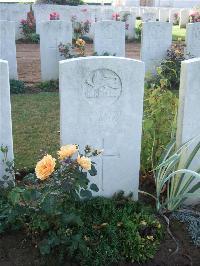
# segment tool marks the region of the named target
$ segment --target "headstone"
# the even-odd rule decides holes
[[[10,15],[9,17],[9,11],[8,4],[5,4],[1,3],[0,6],[0,21],[3,20],[9,20]]]
[[[197,23],[189,23],[187,24],[186,37],[186,56],[193,57],[200,57],[200,22],[195,22]]]
[[[188,60],[182,62],[181,71],[179,98],[178,122],[177,125],[177,146],[180,147],[184,143],[192,139],[198,137],[194,142],[194,147],[200,139],[200,119],[199,121],[200,106],[199,101],[200,103],[200,58],[196,58]],[[191,169],[196,170],[200,168],[200,153],[199,151],[194,160],[190,166]],[[192,202],[195,203],[200,202],[200,190],[198,190],[199,194],[199,197],[196,197]],[[200,180],[195,180],[196,182],[200,182]]]
[[[27,14],[30,10],[30,5],[28,4],[12,4],[10,5],[9,6],[9,14],[10,12],[9,19],[10,21],[14,21],[15,23],[15,36],[16,40],[17,40],[23,37],[22,31],[21,28],[21,20],[23,19],[27,19]]]
[[[129,40],[133,40],[135,36],[135,27],[136,17],[135,13],[134,13],[130,11],[121,11],[120,14],[120,20],[124,22],[125,22],[125,34],[127,39]]]
[[[8,148],[8,152],[7,157],[8,161],[13,161],[14,157],[13,152],[13,146],[12,129],[11,114],[10,93],[9,77],[8,62],[0,59],[0,146],[6,147]],[[3,163],[3,161],[4,157],[2,152],[0,152],[0,186],[6,186],[10,183],[9,182],[13,181],[13,176],[5,172],[5,163]]]
[[[145,62],[145,66],[146,72],[151,72],[155,73],[156,68],[165,57],[168,49],[171,47],[172,41],[172,24],[167,22],[146,22],[148,23],[143,23],[142,30],[141,56],[141,61]]]
[[[125,23],[120,21],[111,21],[107,20],[109,21],[104,21],[96,22],[94,25],[94,47],[95,51],[98,55],[102,55],[106,52],[110,54],[111,55],[121,56],[125,56]]]
[[[97,158],[97,169],[98,173],[97,177],[91,177],[91,181],[97,183],[100,190],[100,195],[107,196],[111,196],[117,191],[122,190],[128,193],[132,191],[137,200],[139,177],[142,125],[143,103],[144,77],[144,64],[138,60],[114,57],[97,57],[99,56],[66,60],[60,62],[60,81],[61,119],[61,144],[76,143],[82,148],[87,144],[103,150],[103,155]],[[65,104],[70,100],[70,104]]]
[[[160,8],[159,13],[159,21],[164,22],[169,22],[169,9],[167,8]]]
[[[129,15],[125,24],[126,31],[126,35],[128,40],[133,40],[135,37],[135,27],[136,17],[134,13],[130,12],[130,15]]]
[[[156,13],[154,12],[146,12],[142,14],[142,21],[145,22],[152,22],[156,21],[157,17],[156,18]]]
[[[188,9],[181,9],[180,12],[180,20],[179,24],[180,28],[185,28],[187,24],[189,21],[189,14],[190,10]]]
[[[43,81],[54,79],[52,80],[58,79],[59,73],[59,63],[58,65],[59,60],[63,59],[60,55],[58,47],[60,43],[66,44],[68,43],[72,43],[72,24],[64,21],[58,20],[53,20],[55,21],[42,22],[40,26],[40,48],[41,66],[41,70],[42,80],[45,80]]]
[[[59,14],[60,20],[68,22],[70,22],[70,18],[71,19],[69,6],[58,5],[44,4],[37,4],[33,6],[34,14],[34,15],[36,19],[36,31],[39,35],[40,33],[40,26],[42,22],[46,22],[50,20],[50,13],[55,12],[56,12]],[[75,13],[77,12],[78,14],[78,8]],[[70,8],[72,8],[71,6]]]
[[[18,78],[17,71],[16,50],[15,37],[15,22],[7,21],[0,21],[0,59],[7,60],[9,65],[9,75],[10,79],[16,79]]]

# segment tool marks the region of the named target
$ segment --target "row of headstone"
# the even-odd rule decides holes
[[[40,43],[41,65],[41,70],[42,80],[47,80],[58,79],[58,63],[62,58],[59,52],[58,46],[60,43],[67,44],[72,44],[72,26],[70,22],[58,20],[59,21],[50,21],[41,23],[40,28]],[[125,22],[107,20],[109,21],[96,22],[94,28],[94,51],[97,55],[101,56],[106,53],[117,56],[125,57]]]
[[[32,6],[35,14],[36,22],[36,32],[40,34],[40,30],[39,26],[41,22],[48,21],[50,13],[56,12],[60,15],[60,19],[67,22],[71,21],[72,17],[76,17],[77,22],[81,22],[90,21],[91,25],[97,21],[108,20],[112,20],[114,14],[119,14],[120,16],[123,14],[129,14],[128,19],[126,22],[127,26],[126,34],[128,39],[132,39],[134,34],[133,30],[135,26],[135,21],[136,17],[142,17],[143,22],[154,21],[168,22],[173,22],[175,13],[179,14],[180,20],[180,26],[185,27],[188,22],[190,9],[165,8],[147,7],[130,7],[126,6],[122,7],[104,6],[71,6],[37,4]],[[14,21],[16,30],[16,39],[22,38],[21,27],[20,23],[22,19],[26,19],[28,13],[30,9],[30,4],[0,4],[0,20]],[[87,35],[92,38],[93,36],[93,31],[91,26],[91,32]]]
[[[109,197],[115,192],[123,190],[126,193],[133,192],[134,198],[138,199],[139,176],[143,110],[144,81],[145,71],[143,62],[131,59],[115,57],[88,57],[75,59],[65,60],[60,62],[60,79],[61,145],[69,143],[79,143],[82,149],[87,143],[103,150],[103,154],[96,161],[97,164],[98,176],[94,178],[91,177],[91,181],[97,183],[100,190],[98,194]],[[180,93],[180,100],[177,136],[177,144],[180,145],[200,133],[199,111],[200,87],[200,58],[182,62]],[[8,159],[13,160],[13,148],[10,97],[8,66],[6,61],[0,60],[0,137],[0,145],[8,146],[9,150]],[[0,173],[0,182],[6,184],[7,181],[2,178],[5,173],[5,167],[1,162]],[[193,167],[199,166],[199,160],[197,160]],[[70,100],[72,104],[65,104]],[[1,154],[0,159],[3,159]]]
[[[72,29],[71,22],[60,21],[50,21],[41,23],[41,38],[40,47],[42,80],[58,79],[58,61],[62,59],[59,54],[58,47],[59,43],[72,43]],[[165,56],[167,51],[170,47],[172,42],[172,24],[165,22],[149,22],[147,23],[143,23],[141,52],[141,60],[145,62],[146,68],[146,72],[154,72],[156,67]],[[94,41],[94,51],[99,55],[106,53],[110,55],[125,56],[125,22],[116,21],[104,21],[100,22],[96,22],[94,29],[95,34]],[[1,58],[9,62],[10,70],[10,79],[17,79],[16,45],[15,44],[15,22],[0,21],[1,38],[0,47],[0,54]],[[190,23],[187,25],[186,44],[186,54],[190,55],[190,57],[196,57],[200,56],[200,23]]]

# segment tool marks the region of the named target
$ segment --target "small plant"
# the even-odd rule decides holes
[[[124,12],[122,16],[121,17],[121,21],[126,22],[127,22],[130,15],[130,12]]]
[[[69,44],[66,44],[60,43],[58,47],[59,49],[60,55],[62,56],[66,59],[68,59],[80,57],[84,57],[85,55],[85,41],[81,39],[77,39],[74,45],[67,43]]]
[[[27,18],[26,20],[24,19],[21,20],[21,27],[23,35],[26,41],[29,41],[34,43],[38,43],[39,41],[39,36],[36,32],[36,25],[33,10],[32,12],[32,8],[31,11],[27,13]]]
[[[122,192],[113,197],[113,199],[106,199],[98,197],[82,203],[80,208],[81,210],[81,217],[85,225],[81,227],[81,234],[84,238],[85,248],[78,248],[76,254],[77,260],[82,262],[81,265],[94,265],[98,266],[105,265],[111,265],[119,262],[123,263],[128,262],[145,262],[153,257],[159,245],[159,241],[162,236],[162,227],[158,220],[140,204],[132,201],[130,197],[124,197]]]
[[[119,21],[121,20],[120,14],[118,13],[114,13],[112,16],[112,20]]]
[[[59,13],[55,12],[51,12],[53,13],[50,13],[49,19],[52,20],[60,20],[60,17]]]
[[[73,15],[71,18],[73,30],[74,32],[74,36],[75,40],[78,39],[83,38],[83,36],[84,36],[88,33],[89,33],[91,25],[91,21],[90,20],[82,21],[81,22],[77,21],[77,16]]]
[[[175,13],[173,16],[173,24],[175,25],[179,25],[180,18],[179,13]]]
[[[139,22],[137,26],[135,28],[135,36],[136,40],[140,42],[141,41],[142,29],[142,22]]]
[[[200,22],[200,10],[199,9],[195,9],[197,10],[191,12],[189,16],[189,22],[191,23]]]
[[[184,53],[184,45],[180,42],[177,43],[172,45],[172,46],[167,52],[166,58],[162,61],[159,67],[157,67],[157,72],[154,76],[147,77],[147,81],[146,84],[148,88],[155,88],[160,87],[171,90],[179,90],[180,80],[181,62],[186,59]]]
[[[18,94],[25,93],[26,89],[25,83],[23,81],[19,80],[10,80],[10,90],[11,94]]]
[[[40,90],[41,88],[41,91],[46,92],[51,92],[58,91],[59,89],[59,81],[57,80],[51,80],[49,81],[44,81],[39,83],[38,86]]]
[[[3,158],[1,163],[0,163],[3,168],[3,176],[0,176],[0,188],[14,187],[14,177],[15,179],[14,170],[14,162],[8,160],[8,147],[1,144],[0,151],[3,155]]]
[[[156,201],[156,207],[158,212],[162,214],[167,212],[171,212],[177,210],[188,198],[195,197],[199,196],[200,183],[200,179],[199,168],[195,171],[189,169],[192,163],[200,149],[200,141],[195,145],[196,138],[184,143],[180,148],[176,148],[176,141],[172,141],[167,147],[162,156],[159,164],[154,171],[154,175],[156,187],[156,196],[152,196]],[[194,182],[195,179],[198,182]]]
[[[153,166],[158,164],[159,159],[164,151],[166,146],[174,136],[176,128],[176,118],[178,103],[178,99],[176,95],[172,92],[162,87],[158,87],[151,89],[145,89],[144,107],[143,130],[142,144],[141,165],[142,172],[146,174]]]

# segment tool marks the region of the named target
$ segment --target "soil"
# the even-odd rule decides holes
[[[200,248],[195,247],[192,243],[184,224],[176,221],[171,221],[171,231],[179,243],[179,250],[175,255],[173,253],[177,247],[167,232],[154,259],[142,265],[151,266],[185,266],[187,265],[200,266]],[[38,250],[31,241],[24,232],[9,232],[0,236],[0,266],[36,266],[49,265],[56,266],[57,264],[56,260],[45,263]],[[19,79],[25,81],[29,86],[33,88],[31,92],[34,92],[34,87],[36,83],[41,81],[40,79],[41,75],[40,70],[40,53],[38,44],[17,43],[17,58]],[[139,59],[140,48],[140,44],[136,43],[128,43],[126,46],[126,57]],[[141,176],[141,189],[145,191],[154,191],[154,186],[150,175],[146,178]],[[86,49],[86,55],[92,55],[93,51],[93,44],[87,44]],[[142,202],[154,204],[148,197],[141,196]],[[126,266],[133,266],[140,265],[136,263],[126,264]],[[65,266],[74,265],[69,262],[65,262]],[[118,264],[118,266],[125,266],[123,262],[122,264]],[[23,174],[22,172],[21,178],[23,178]]]

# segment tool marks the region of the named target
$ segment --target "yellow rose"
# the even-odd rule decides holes
[[[76,41],[76,45],[81,46],[85,46],[85,41],[81,39],[77,39]]]
[[[53,172],[55,168],[56,163],[56,159],[55,159],[50,155],[47,154],[47,155],[43,157],[43,159],[38,162],[35,169],[35,172],[38,179],[43,180],[47,179]]]
[[[147,236],[147,239],[153,241],[154,239],[154,237],[152,236]]]
[[[147,222],[143,220],[140,222],[141,225],[146,226],[147,224]]]
[[[80,166],[84,169],[88,171],[89,170],[91,170],[91,161],[88,157],[82,156],[83,157],[78,156],[77,161]]]
[[[58,150],[59,159],[62,160],[63,160],[72,156],[78,151],[78,146],[76,145],[72,145],[72,144],[70,145],[62,146],[60,150],[59,152]]]

